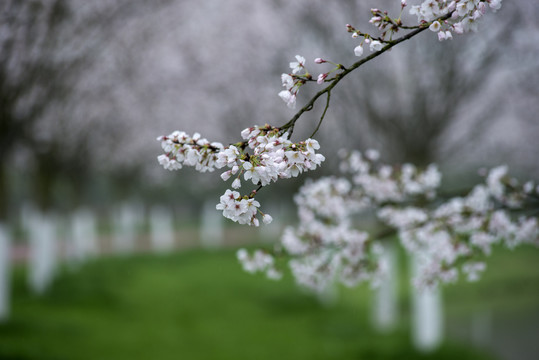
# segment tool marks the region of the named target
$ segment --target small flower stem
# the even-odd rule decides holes
[[[250,196],[249,194],[249,198],[254,198],[256,195],[263,187],[264,186],[260,185],[255,190],[251,191]]]
[[[314,131],[310,137],[311,139],[317,133],[323,121],[327,111],[330,103],[330,99],[331,91],[328,91],[327,94],[327,98],[326,105],[319,121],[317,126]]]

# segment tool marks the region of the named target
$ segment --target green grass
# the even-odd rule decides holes
[[[324,306],[315,298],[297,288],[289,277],[278,283],[244,273],[236,262],[233,250],[209,252],[191,250],[182,253],[164,256],[141,255],[129,258],[109,258],[96,260],[75,271],[63,271],[46,295],[37,297],[27,293],[24,269],[16,269],[12,315],[7,323],[0,325],[0,359],[39,360],[104,359],[261,359],[310,359],[493,359],[489,354],[446,342],[436,353],[424,355],[416,353],[411,346],[406,316],[397,330],[387,335],[375,334],[369,324],[369,293],[366,287],[350,290],[341,289],[338,301],[332,306]],[[465,314],[480,306],[485,297],[496,298],[492,309],[525,310],[525,306],[533,307],[539,303],[538,250],[505,253],[493,258],[483,282],[474,285],[456,284],[445,291],[449,314]],[[408,307],[406,291],[402,290],[402,312]],[[517,289],[520,293],[507,294],[504,289]],[[515,278],[526,287],[514,285]]]
[[[492,256],[487,259],[487,268],[480,281],[472,283],[468,282],[463,279],[456,285],[447,286],[445,290],[446,301],[455,305],[449,308],[455,315],[460,314],[464,315],[472,311],[481,309],[495,312],[516,313],[522,313],[539,310],[539,249],[531,246],[524,246],[515,250],[508,250],[500,246],[494,249]]]

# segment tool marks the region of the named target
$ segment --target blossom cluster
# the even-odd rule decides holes
[[[476,31],[479,17],[480,19],[488,10],[495,11],[501,8],[502,0],[423,0],[420,4],[410,6],[409,15],[416,16],[418,25],[414,27],[428,27],[431,31],[436,32],[440,41],[454,38],[452,33],[461,34],[471,30]],[[354,38],[362,37],[363,39],[360,45],[355,47],[354,52],[356,56],[362,56],[364,44],[368,44],[370,51],[378,51],[382,49],[384,45],[391,42],[393,34],[397,33],[401,29],[411,29],[415,26],[404,26],[401,17],[396,19],[389,16],[387,12],[375,8],[371,10],[372,16],[369,22],[375,26],[382,32],[378,38],[362,32],[347,24],[347,31],[351,33]],[[401,0],[401,16],[404,9],[408,4],[406,0]]]
[[[157,157],[159,162],[167,170],[176,170],[181,169],[183,165],[193,166],[201,172],[212,171],[217,169],[228,168],[221,175],[222,180],[226,181],[234,177],[231,187],[237,190],[242,186],[241,179],[261,187],[265,186],[280,179],[295,177],[308,170],[314,170],[326,159],[323,155],[316,152],[320,147],[319,142],[312,138],[296,143],[291,142],[288,138],[288,133],[284,133],[279,129],[267,125],[262,127],[256,126],[244,129],[241,134],[244,141],[226,146],[217,142],[210,142],[196,133],[191,137],[184,132],[176,131],[166,136],[162,136],[158,138],[165,153]],[[254,199],[257,190],[252,191],[249,195],[242,195],[237,191],[228,189],[221,197],[215,209],[223,211],[223,216],[241,224],[259,226],[258,214],[262,214],[262,220],[265,224],[272,222],[272,217],[259,210],[260,203]]]
[[[278,94],[288,107],[294,109],[296,105],[296,100],[299,89],[305,82],[306,80],[310,80],[311,76],[307,70],[305,66],[306,59],[300,55],[295,55],[296,61],[290,63],[291,73],[283,73],[281,76],[282,86],[286,88]]]
[[[377,241],[373,241],[367,232],[354,229],[352,215],[365,205],[354,201],[354,191],[352,183],[343,178],[325,177],[315,181],[310,181],[304,185],[294,199],[298,209],[299,223],[297,227],[286,227],[281,240],[281,245],[292,258],[289,263],[292,272],[298,284],[322,292],[335,281],[351,287],[368,280],[374,283],[382,278],[385,268],[379,263],[379,258],[382,252],[382,247]]]
[[[440,282],[453,282],[462,273],[471,281],[476,281],[487,266],[481,259],[491,253],[493,244],[502,244],[510,248],[523,244],[533,244],[539,246],[539,225],[535,217],[522,215],[514,220],[508,210],[524,209],[528,201],[539,201],[539,187],[535,188],[531,181],[522,185],[508,176],[506,166],[497,167],[489,171],[484,184],[477,185],[465,197],[454,197],[442,203],[437,200],[436,194],[441,182],[441,175],[434,164],[421,170],[410,164],[392,167],[379,162],[379,153],[371,149],[363,154],[357,151],[341,154],[343,160],[340,167],[345,177],[324,177],[314,181],[308,181],[294,198],[297,205],[299,222],[297,226],[286,228],[278,246],[290,256],[289,265],[298,284],[317,291],[322,291],[335,281],[351,286],[367,280],[376,285],[386,270],[386,265],[380,261],[383,248],[381,239],[375,234],[355,228],[356,219],[373,212],[379,222],[378,229],[386,227],[393,228],[405,249],[418,260],[419,268],[414,282],[418,287],[433,286]]]
[[[265,273],[269,279],[277,280],[282,277],[282,273],[275,269],[274,258],[270,255],[266,253],[261,250],[256,250],[251,257],[245,249],[238,250],[236,255],[242,266],[245,271],[250,273],[261,272]]]
[[[415,280],[418,286],[428,285],[438,281],[451,282],[458,278],[458,267],[470,281],[478,280],[480,272],[486,268],[486,263],[476,260],[490,254],[494,245],[501,244],[509,248],[528,243],[539,246],[539,225],[535,217],[522,216],[512,219],[508,209],[525,209],[526,201],[537,196],[530,187],[530,181],[524,186],[519,186],[516,180],[508,177],[506,166],[501,166],[490,170],[484,184],[476,185],[465,197],[455,197],[432,208],[422,209],[412,207],[398,208],[390,206],[379,209],[378,216],[384,221],[397,229],[403,246],[421,259],[419,275]]]
[[[495,11],[501,8],[502,0],[455,0],[451,1],[443,0],[427,0],[418,5],[411,6],[410,14],[417,16],[417,21],[424,24],[430,22],[429,29],[437,33],[440,41],[452,38],[452,33],[461,34],[471,30],[476,32],[477,26],[477,20],[483,16],[489,9]],[[447,19],[441,20],[439,19],[445,15],[450,15]]]
[[[308,81],[313,81],[312,76],[305,66],[306,60],[302,55],[296,55],[295,57],[297,61],[293,62],[290,62],[291,73],[285,73],[281,74],[281,78],[282,86],[286,88],[278,93],[279,97],[291,108],[295,108],[296,104],[297,96],[300,87]],[[330,81],[334,79],[327,79],[330,74],[338,70],[344,70],[344,66],[321,58],[314,59],[314,64],[320,64],[329,63],[334,65],[334,68],[327,72],[319,74],[316,80],[317,84],[322,84],[326,81]]]
[[[164,150],[164,154],[158,156],[158,161],[166,170],[178,170],[185,166],[194,166],[197,171],[206,172],[210,172],[215,169],[217,158],[216,154],[224,149],[223,144],[216,142],[210,142],[206,139],[201,137],[200,133],[195,133],[192,137],[181,131],[175,131],[168,135],[158,137],[157,140],[161,142],[162,149]]]
[[[361,31],[346,23],[346,28],[353,38],[362,38],[361,42],[353,50],[354,54],[359,57],[363,55],[365,45],[372,52],[387,50],[385,46],[394,44],[393,36],[400,30],[429,29],[436,33],[440,41],[452,39],[454,34],[462,34],[469,31],[477,31],[478,20],[490,10],[494,12],[501,8],[502,0],[423,0],[419,3],[410,7],[409,14],[416,17],[416,23],[411,25],[404,25],[402,18],[403,11],[408,5],[407,0],[400,0],[401,12],[398,18],[390,17],[388,12],[375,8],[371,9],[372,18],[368,21],[382,33],[378,37]],[[281,76],[282,86],[286,88],[278,93],[282,100],[291,108],[295,108],[299,88],[308,81],[314,81],[305,66],[306,60],[303,56],[295,55],[296,61],[290,62],[291,73],[283,73]],[[316,81],[319,85],[339,78],[327,79],[331,73],[338,70],[344,70],[345,66],[321,58],[317,58],[313,61],[317,64],[330,63],[336,66],[329,71],[319,74]]]
[[[309,181],[294,198],[295,202],[298,206],[299,224],[297,228],[289,227],[285,229],[279,245],[290,257],[289,265],[292,273],[299,285],[321,293],[325,290],[335,281],[339,281],[347,286],[354,286],[364,281],[380,279],[385,268],[377,261],[382,252],[382,248],[378,243],[371,241],[367,232],[353,229],[349,216],[354,203],[345,201],[351,196],[352,185],[346,180],[330,177],[324,177],[317,181]],[[250,264],[242,261],[244,268]],[[254,269],[254,271],[264,271],[264,269]]]
[[[248,148],[252,149],[252,153],[248,156],[244,154],[246,159],[237,156],[227,157],[227,161],[226,166],[234,168],[234,160],[239,167],[240,175],[243,168],[245,181],[250,179],[255,185],[259,183],[264,186],[280,178],[287,178],[296,177],[304,171],[314,170],[326,159],[323,155],[316,152],[320,147],[318,141],[310,138],[304,141],[298,143],[294,143],[288,139],[288,133],[281,134],[279,129],[267,125],[263,127],[255,126],[242,131],[241,136],[247,143]]]
[[[356,197],[360,196],[362,200],[367,205],[378,205],[390,202],[402,202],[412,196],[423,196],[432,200],[436,195],[436,190],[439,186],[441,181],[441,175],[436,165],[432,164],[423,170],[419,170],[412,164],[406,163],[399,167],[395,168],[391,166],[379,163],[379,153],[375,150],[367,150],[364,155],[358,151],[353,151],[349,153],[341,151],[340,155],[343,160],[340,165],[341,172],[349,175],[352,179],[353,183],[356,187]]]
[[[316,152],[320,147],[319,143],[313,139],[309,139],[296,143],[289,141],[287,133],[281,134],[280,130],[267,125],[263,127],[257,126],[245,129],[240,133],[244,141],[238,146],[232,144],[217,154],[216,166],[220,168],[225,167],[230,168],[221,174],[222,179],[226,181],[233,176],[232,188],[237,189],[241,188],[241,177],[245,181],[251,181],[253,185],[265,186],[280,179],[295,177],[308,170],[314,170],[326,159],[323,155]],[[222,210],[224,216],[241,224],[259,225],[258,212],[263,215],[262,219],[264,223],[269,223],[272,219],[270,215],[258,211],[259,203],[250,196],[242,196],[236,191],[227,190],[217,207],[218,210]]]
[[[375,287],[387,271],[387,265],[382,262],[383,247],[380,240],[366,231],[360,231],[354,227],[356,217],[360,214],[390,202],[400,202],[409,197],[432,197],[440,182],[440,175],[435,166],[430,166],[424,171],[420,171],[410,164],[405,165],[398,171],[387,165],[377,164],[380,156],[376,150],[368,150],[363,154],[357,150],[349,153],[341,151],[340,155],[343,159],[339,167],[346,177],[325,177],[315,181],[308,181],[300,190],[294,199],[298,209],[299,224],[296,228],[288,227],[281,238],[281,245],[293,258],[289,264],[296,281],[300,284],[316,291],[324,291],[334,280],[348,286],[354,286],[364,281],[370,281]]]
[[[223,210],[223,216],[241,224],[246,224],[258,226],[259,225],[259,221],[257,217],[259,211],[260,203],[253,198],[243,197],[238,192],[227,189],[225,193],[220,198],[220,203],[216,205],[216,210]],[[264,214],[263,219],[264,223],[269,223],[273,220],[269,214]]]

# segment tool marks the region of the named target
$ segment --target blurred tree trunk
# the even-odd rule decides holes
[[[0,223],[6,222],[8,215],[9,200],[8,195],[8,185],[7,176],[3,159],[0,159]]]
[[[26,163],[18,164],[29,177],[32,173],[31,183],[38,206],[44,210],[50,208],[55,200],[55,188],[61,183],[64,188],[72,188],[66,191],[76,195],[82,194],[81,188],[87,184],[87,174],[92,165],[90,137],[95,129],[85,117],[83,124],[76,122],[66,105],[73,101],[72,92],[76,82],[100,52],[103,45],[111,35],[131,17],[167,3],[170,0],[161,0],[148,3],[138,0],[116,0],[108,2],[99,2],[79,8],[85,1],[49,0],[38,1],[26,0],[0,0],[0,21],[2,25],[0,41],[0,221],[7,216],[11,193],[9,181],[17,151],[23,151]],[[108,121],[107,126],[112,129],[121,125]]]

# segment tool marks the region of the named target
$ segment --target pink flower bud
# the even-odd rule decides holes
[[[328,75],[327,73],[322,73],[324,74],[319,74],[317,81],[318,84],[322,84]]]
[[[222,177],[223,181],[227,181],[231,176],[231,171],[229,170],[227,171],[226,171],[221,174],[221,179]]]
[[[321,58],[317,58],[313,61],[317,64],[321,64],[327,62]]]

